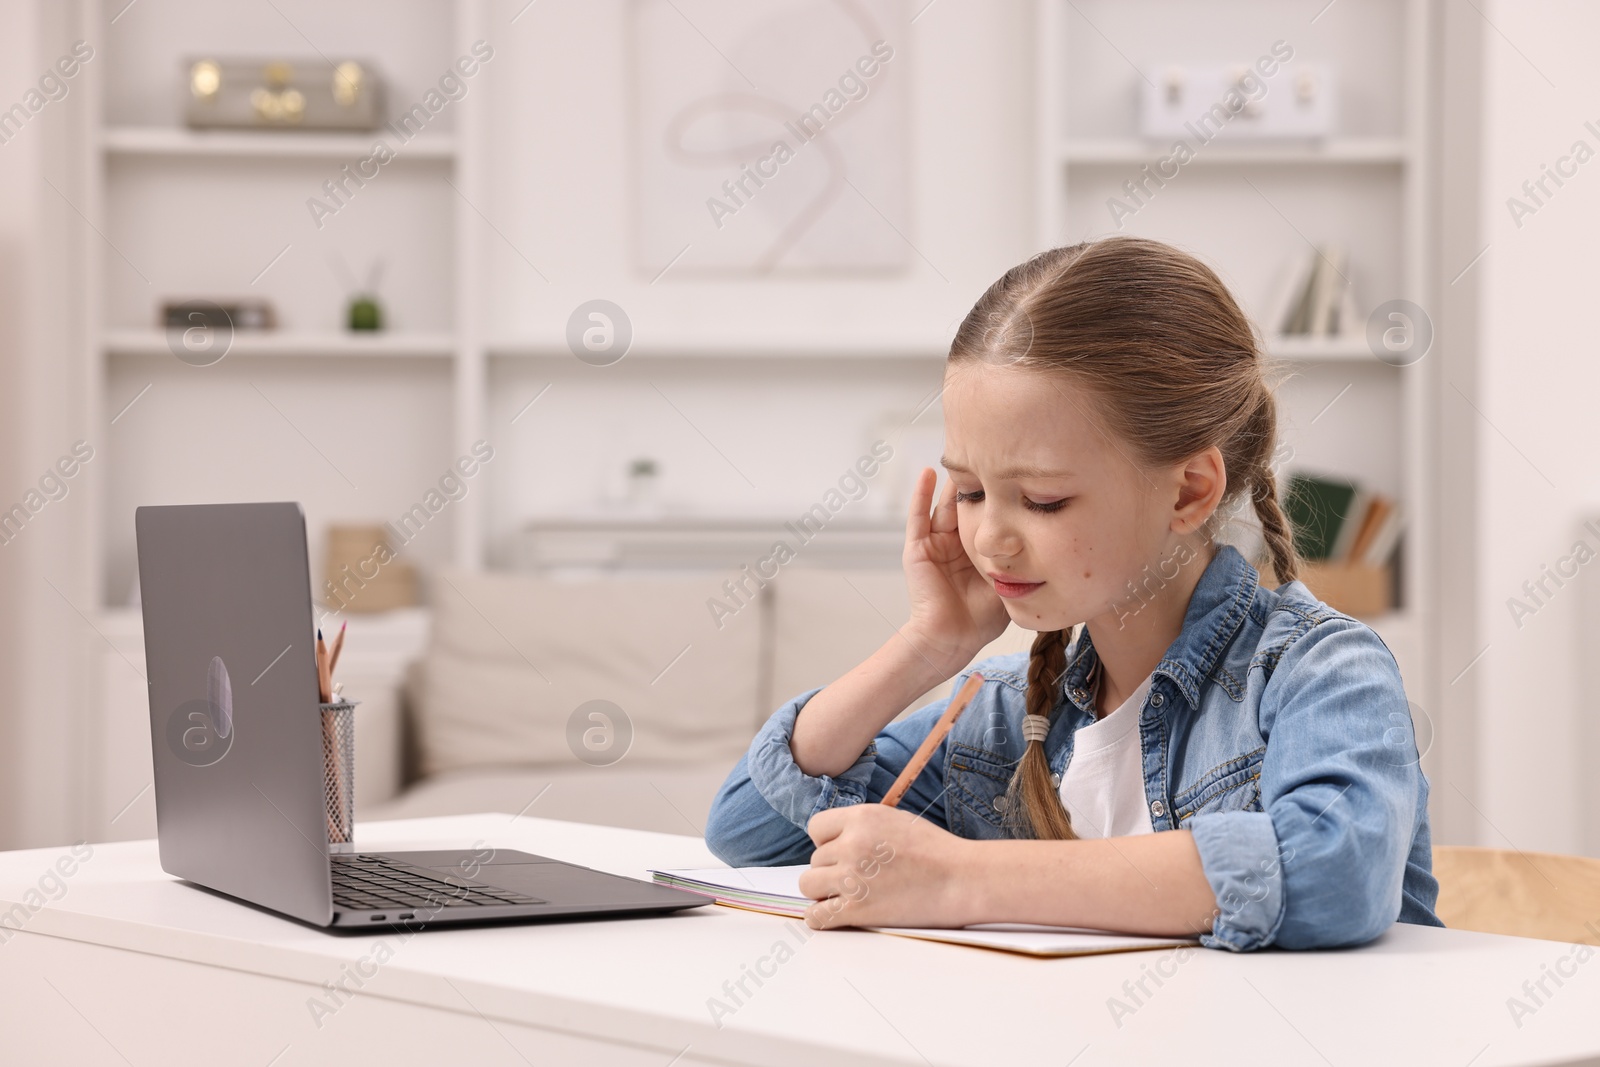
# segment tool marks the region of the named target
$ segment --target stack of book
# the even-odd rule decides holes
[[[1267,312],[1266,320],[1272,330],[1287,336],[1337,336],[1361,330],[1347,278],[1349,257],[1343,247],[1335,243],[1328,243],[1306,251],[1281,278],[1280,285]]]
[[[1289,477],[1282,505],[1290,524],[1297,554],[1306,562],[1299,577],[1319,599],[1350,615],[1376,615],[1393,609],[1395,601],[1392,560],[1403,528],[1403,516],[1397,500],[1355,482],[1306,472],[1295,472]]]

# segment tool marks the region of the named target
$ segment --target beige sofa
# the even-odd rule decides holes
[[[726,573],[661,573],[568,580],[525,573],[440,571],[430,579],[433,628],[425,653],[408,670],[405,692],[406,722],[405,791],[357,815],[361,820],[496,811],[668,832],[701,834],[717,788],[771,712],[793,695],[835,680],[896,634],[909,615],[904,578],[898,570],[825,570],[795,561],[749,597],[729,593]],[[1034,634],[1013,626],[975,658],[1029,648]],[[901,715],[947,695],[948,680],[902,710]]]

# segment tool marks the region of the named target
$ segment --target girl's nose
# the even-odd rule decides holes
[[[991,510],[987,512],[978,522],[972,541],[974,550],[986,559],[1002,560],[1016,554],[1019,550],[1020,544],[1014,529],[1002,518],[997,518]]]

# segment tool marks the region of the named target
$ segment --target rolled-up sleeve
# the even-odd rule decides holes
[[[867,798],[876,757],[876,741],[870,743],[852,766],[835,776],[805,774],[794,761],[790,744],[798,714],[806,702],[819,691],[821,686],[791,700],[772,715],[753,740],[747,755],[750,777],[758,792],[777,813],[802,829],[814,814],[827,808],[864,802]]]
[[[713,800],[705,835],[709,850],[731,866],[805,864],[813,849],[806,827],[812,815],[829,808],[882,800],[974,666],[956,677],[950,694],[884,727],[851,766],[834,776],[806,774],[794,761],[790,744],[801,709],[823,686],[804,691],[777,709],[757,733],[748,750],[731,771]],[[943,782],[948,738],[940,744],[899,805],[944,827]]]
[[[1285,948],[1325,948],[1361,944],[1376,938],[1399,917],[1406,866],[1422,782],[1407,700],[1396,661],[1374,630],[1353,620],[1336,616],[1312,626],[1285,649],[1262,693],[1258,714],[1266,744],[1259,780],[1262,811],[1202,812],[1189,823],[1205,874],[1219,904],[1212,930],[1199,939],[1204,946],[1245,952],[1270,945]]]

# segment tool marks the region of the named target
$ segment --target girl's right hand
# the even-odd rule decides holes
[[[903,561],[911,605],[911,619],[907,629],[920,638],[919,647],[942,668],[949,667],[949,677],[965,667],[979,650],[1003,633],[1010,621],[1005,605],[988,578],[974,566],[961,541],[958,526],[954,482],[948,480],[930,519],[930,505],[938,474],[933,467],[922,468],[912,491]]]

